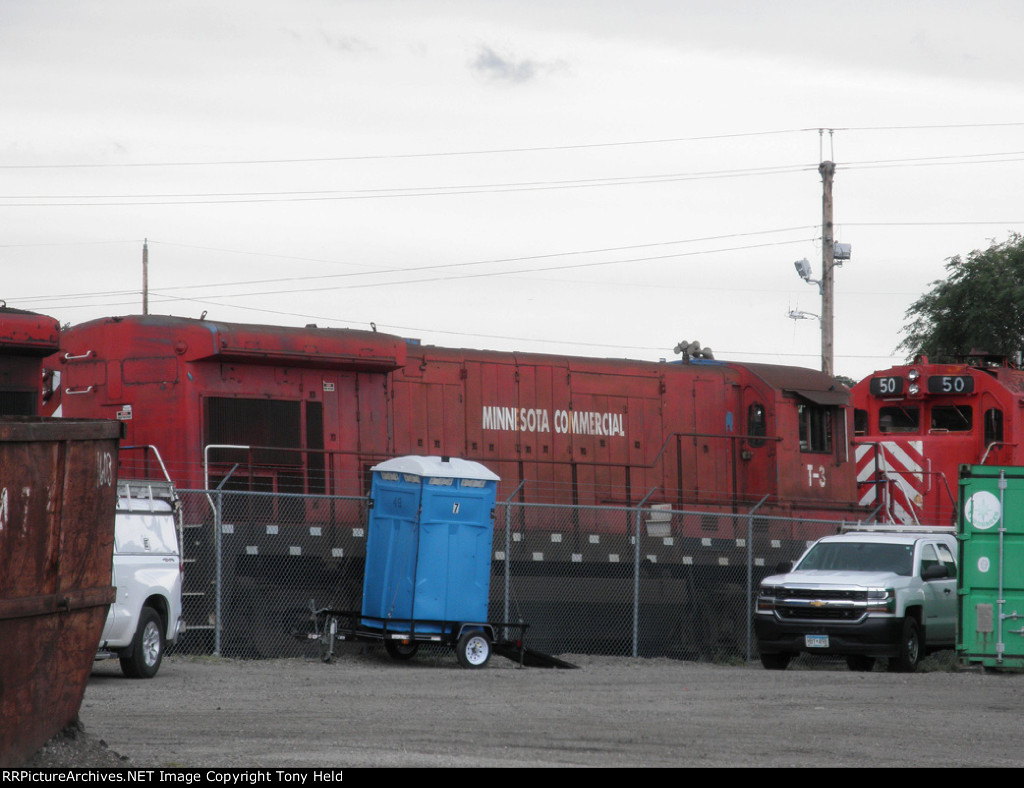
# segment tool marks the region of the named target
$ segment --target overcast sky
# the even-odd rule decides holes
[[[790,310],[821,313],[817,287],[799,280],[792,262],[807,257],[817,279],[821,269],[821,158],[834,160],[836,240],[853,245],[853,259],[836,271],[835,372],[858,379],[895,362],[906,308],[943,274],[946,260],[1024,230],[1024,59],[1019,56],[1024,2],[887,2],[585,1],[203,0],[0,0],[0,261],[6,305],[44,312],[66,324],[142,311],[142,243],[149,239],[149,312],[240,322],[369,328],[441,345],[668,360],[681,338],[711,346],[718,358],[820,367],[819,322],[789,319]]]

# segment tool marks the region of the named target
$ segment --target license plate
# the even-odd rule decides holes
[[[829,635],[805,635],[805,646],[808,648],[829,648]]]

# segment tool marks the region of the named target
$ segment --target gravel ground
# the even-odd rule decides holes
[[[52,742],[32,763],[37,766],[208,767],[293,767],[826,766],[1024,766],[1020,737],[1024,675],[956,670],[941,662],[918,674],[851,673],[842,664],[801,661],[785,672],[766,671],[755,665],[710,665],[662,659],[647,660],[567,655],[581,670],[522,669],[497,656],[485,670],[461,670],[450,654],[419,656],[407,664],[394,663],[377,650],[353,650],[327,665],[315,660],[236,661],[212,658],[170,657],[153,681],[123,679],[115,662],[97,663],[79,715],[84,730]]]

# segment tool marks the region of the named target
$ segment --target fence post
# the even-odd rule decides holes
[[[214,656],[221,656],[222,604],[222,527],[223,491],[217,490],[217,502],[214,508],[214,535],[215,557],[215,605]]]
[[[520,491],[526,482],[524,478],[505,502],[505,559],[504,582],[503,621],[509,624],[510,620],[510,571],[511,549],[511,501]],[[509,630],[506,626],[503,637],[507,640],[509,637]]]
[[[754,514],[766,501],[770,496],[766,494],[748,513],[747,544],[747,604],[746,627],[746,661],[752,661],[752,620],[754,600],[753,593],[753,536]]]
[[[638,657],[639,626],[639,608],[640,602],[639,598],[640,556],[640,536],[641,514],[643,506],[658,488],[654,486],[637,505],[634,532],[634,583],[633,628],[632,657]]]
[[[249,449],[249,446],[219,445],[207,445],[204,450],[204,488],[207,499],[214,513],[215,571],[215,601],[214,656],[220,656],[221,648],[221,635],[222,629],[221,620],[222,554],[222,518],[223,490],[224,486],[239,466],[236,462],[216,487],[217,497],[216,505],[210,495],[208,467],[208,457],[210,448],[237,449]]]

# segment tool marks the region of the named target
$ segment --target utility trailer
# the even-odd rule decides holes
[[[382,643],[392,659],[409,660],[424,643],[454,647],[459,663],[468,669],[486,666],[492,651],[526,665],[576,667],[523,646],[524,623],[487,623],[495,494],[498,477],[479,463],[449,457],[407,456],[384,461],[373,467],[362,607],[360,612],[311,607],[313,631],[297,637],[319,640],[323,661],[332,659],[336,641],[358,641]],[[519,636],[508,640],[510,631]]]
[[[292,633],[299,639],[319,642],[321,661],[328,663],[333,660],[338,642],[360,642],[381,645],[393,660],[402,661],[413,659],[421,645],[439,645],[453,648],[459,663],[463,668],[474,669],[485,667],[493,652],[526,667],[577,668],[573,664],[527,647],[524,642],[525,632],[529,625],[525,623],[461,622],[434,620],[395,620],[367,616],[360,612],[318,608],[311,602],[312,631]]]

